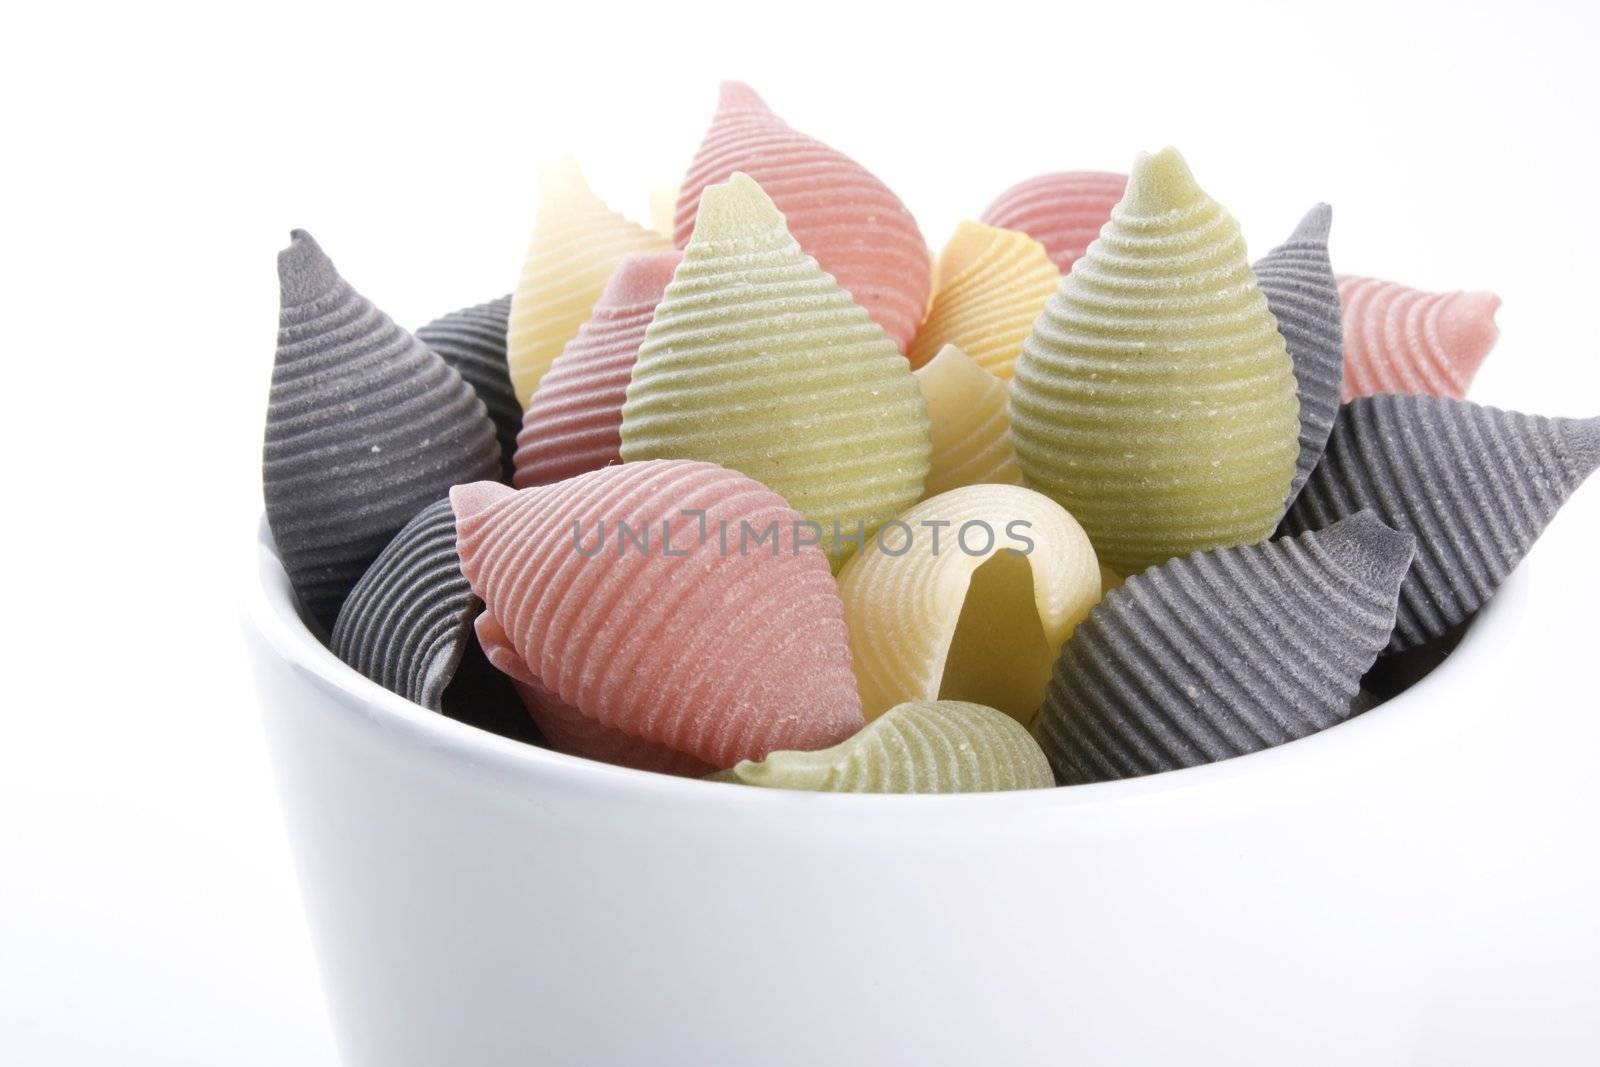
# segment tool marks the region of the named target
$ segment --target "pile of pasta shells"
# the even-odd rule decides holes
[[[548,169],[523,272],[512,294],[405,331],[353,289],[303,230],[279,256],[281,316],[265,433],[264,489],[269,529],[308,622],[348,666],[424,708],[564,753],[651,771],[785,789],[893,792],[989,791],[1099,782],[1201,765],[1295,740],[1371,710],[1448,649],[1570,495],[1600,463],[1600,419],[1549,418],[1477,406],[1463,395],[1497,336],[1493,294],[1429,292],[1335,273],[1327,250],[1332,210],[1317,203],[1285,241],[1251,264],[1240,228],[1172,148],[1137,156],[1128,174],[1061,171],[1009,188],[934,255],[902,200],[850,157],[788,126],[748,86],[728,84],[682,185],[645,228],[603,205],[570,160]]]

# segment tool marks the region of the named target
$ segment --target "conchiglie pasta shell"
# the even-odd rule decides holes
[[[1039,242],[1062,273],[1068,272],[1097,236],[1117,203],[1122,199],[1128,179],[1126,175],[1106,172],[1069,171],[1046,174],[1022,182],[1005,191],[982,214],[981,221],[992,226],[1024,232]]]
[[[443,496],[454,483],[498,477],[502,467],[495,431],[481,399],[451,366],[349,286],[309,233],[294,231],[291,245],[278,256],[281,291],[280,320],[264,438],[262,475],[267,517],[283,565],[303,605],[325,626],[332,626],[346,596],[378,554],[422,508]]]
[[[443,315],[417,330],[416,337],[455,369],[484,403],[495,428],[502,452],[502,469],[508,479],[512,469],[512,458],[523,412],[511,383],[506,361],[506,340],[511,298],[509,294],[504,297]]]
[[[1018,486],[980,485],[953,490],[917,505],[881,531],[840,573],[840,586],[864,714],[870,719],[907,700],[967,699],[996,708],[1026,724],[1037,709],[1061,645],[1100,597],[1100,570],[1088,537],[1070,514],[1041,494]]]
[[[1345,363],[1342,401],[1380,394],[1418,394],[1462,398],[1500,335],[1494,318],[1501,299],[1488,291],[1432,293],[1369,277],[1342,276],[1337,280],[1343,309]]]
[[[471,622],[481,606],[461,572],[456,548],[454,515],[444,497],[420,511],[383,550],[345,600],[331,634],[330,648],[340,659],[385,688],[431,710],[441,710],[443,694],[466,650]]]
[[[640,344],[681,255],[675,251],[630,254],[620,262],[591,315],[546,373],[523,415],[514,460],[516,488],[548,484],[620,461],[621,410]]]
[[[1453,398],[1411,395],[1386,395],[1355,399],[1342,407],[1323,457],[1283,522],[1289,534],[1316,529],[1368,508],[1387,524],[1417,537],[1417,557],[1403,584],[1393,647],[1401,650],[1443,635],[1487,602],[1573,492],[1600,466],[1600,417],[1583,420],[1543,417],[1496,409]]]
[[[1259,540],[1270,534],[1283,514],[1299,454],[1297,387],[1285,342],[1247,261],[1238,224],[1197,186],[1179,154],[1170,149],[1137,159],[1126,193],[1099,237],[1060,284],[1025,342],[1012,385],[1010,415],[1018,461],[1027,482],[1065,506],[1087,529],[1100,556],[1121,574],[1133,572],[1189,551]]]
[[[995,709],[960,701],[917,701],[897,705],[838,746],[815,752],[775,752],[761,762],[742,762],[715,778],[762,787],[834,792],[913,793],[986,792],[1049,787],[1055,784],[1045,754],[1023,726]]]
[[[1021,484],[1022,477],[1016,463],[1009,430],[1006,383],[976,364],[958,347],[948,344],[937,356],[914,372],[927,402],[932,438],[931,468],[925,481],[924,498],[964,486],[980,484]]]
[[[1300,448],[1296,473],[1289,495],[1292,501],[1321,457],[1338,410],[1343,378],[1343,346],[1340,296],[1327,249],[1332,213],[1327,204],[1318,204],[1308,212],[1289,239],[1254,264],[1252,268],[1293,360],[1300,410]]]
[[[525,407],[549,366],[585,322],[619,260],[630,252],[664,251],[671,246],[660,234],[638,225],[610,210],[590,189],[575,161],[566,157],[547,170],[540,181],[540,209],[510,309],[507,338],[507,364],[518,402]]]
[[[1107,595],[1066,642],[1035,731],[1061,784],[1069,785],[1150,774],[1239,756],[1308,735],[1347,719],[1362,676],[1384,648],[1393,625],[1399,585],[1413,554],[1414,541],[1366,512],[1333,526],[1298,537],[1196,553],[1147,569]]]
[[[710,460],[747,474],[769,486],[820,527],[822,548],[837,561],[850,551],[852,535],[871,531],[919,498],[928,468],[930,443],[926,404],[906,362],[867,314],[794,240],[774,204],[754,181],[740,173],[702,196],[695,233],[644,337],[623,407],[621,455],[627,461],[656,458]]]
[[[931,286],[931,266],[927,245],[909,210],[882,182],[848,156],[786,125],[748,85],[730,81],[723,84],[717,111],[681,187],[677,210],[676,242],[682,248],[690,241],[704,190],[742,172],[756,180],[782,211],[796,240],[876,321],[899,350],[904,351],[924,316]]]
[[[483,483],[452,489],[463,572],[486,606],[477,630],[493,663],[525,685],[542,685],[559,701],[602,725],[719,768],[781,748],[810,749],[836,744],[861,726],[837,586],[819,549],[796,542],[798,515],[774,492],[745,476],[707,463],[665,461],[607,467],[552,485],[519,490]],[[745,523],[755,531],[774,530],[773,539],[756,548],[739,539]],[[602,759],[615,749],[607,747],[583,754]],[[567,744],[580,732],[565,729]]]
[[[914,368],[924,365],[949,343],[959,346],[974,362],[1001,379],[1009,380],[1022,344],[1043,307],[1060,282],[1061,275],[1038,242],[1024,234],[972,222],[963,222],[940,255],[933,303],[908,355]]]

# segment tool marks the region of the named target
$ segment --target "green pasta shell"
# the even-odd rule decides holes
[[[818,751],[781,751],[770,754],[763,762],[745,760],[711,778],[755,786],[829,792],[925,793],[987,792],[1050,787],[1056,783],[1042,749],[1023,726],[1010,716],[988,707],[959,700],[905,702],[893,707],[843,743]]]
[[[1292,358],[1246,258],[1244,239],[1235,220],[1198,187],[1179,153],[1169,148],[1137,159],[1124,197],[1094,243],[1064,279],[1036,322],[1016,366],[1010,409],[1016,456],[1027,483],[1061,503],[1085,526],[1102,561],[1125,575],[1194,551],[1258,541],[1270,535],[1285,509],[1299,450],[1299,410]]]
[[[660,303],[640,349],[623,408],[621,456],[626,461],[662,458],[707,460],[735,469],[770,486],[820,529],[821,545],[837,566],[865,535],[918,501],[929,468],[931,444],[926,404],[908,363],[868,313],[803,251],[786,228],[783,216],[755,181],[737,172],[728,183],[707,188],[681,264]]]

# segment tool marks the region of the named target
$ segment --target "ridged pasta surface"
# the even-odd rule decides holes
[[[1347,718],[1361,678],[1387,643],[1394,623],[1399,586],[1413,554],[1413,538],[1388,528],[1369,512],[1301,537],[1197,553],[1148,569],[1108,594],[1068,640],[1051,680],[1036,733],[1062,785],[1138,776],[1226,759],[1307,736]]]
[[[1359,398],[1343,406],[1322,460],[1286,517],[1283,529],[1291,533],[1324,525],[1363,509],[1371,509],[1387,524],[1417,537],[1417,557],[1403,585],[1393,647],[1404,649],[1442,635],[1466,619],[1489,599],[1566,501],[1600,463],[1600,417],[1583,420],[1551,418],[1504,411],[1446,397],[1397,395]]]
[[[485,482],[452,490],[462,567],[492,621],[478,625],[487,652],[493,643],[514,651],[524,670],[506,670],[525,684],[536,681],[562,702],[607,727],[720,768],[782,748],[811,749],[833,745],[861,726],[837,586],[819,549],[795,542],[799,515],[774,492],[742,475],[708,463],[665,461],[612,466],[548,486],[517,491]],[[486,624],[505,634],[495,642]]]
[[[430,709],[441,710],[443,694],[465,652],[473,620],[481,605],[461,571],[455,540],[455,519],[448,500],[442,497],[419,512],[382,551],[345,600],[332,631],[330,648],[341,660],[385,688]]]
[[[822,547],[835,561],[849,552],[851,535],[872,530],[919,499],[929,464],[930,442],[926,404],[907,363],[861,307],[795,243],[775,205],[752,179],[740,173],[702,196],[695,233],[644,337],[627,391],[621,433],[623,460],[662,458],[710,460],[740,471],[770,486],[821,528]]]
[[[451,366],[348,286],[310,235],[297,230],[278,258],[281,293],[280,319],[263,448],[263,479],[267,518],[282,562],[303,605],[325,626],[332,625],[348,592],[397,532],[426,505],[441,498],[452,484],[500,476],[500,459],[493,428],[482,402]]]
[[[1068,272],[1099,234],[1115,206],[1123,197],[1128,177],[1118,173],[1083,171],[1070,171],[1045,174],[1022,182],[1003,192],[982,214],[981,221],[992,226],[1023,232],[1039,242],[1062,274]]]
[[[760,762],[745,761],[715,776],[720,780],[770,788],[857,793],[946,793],[987,792],[1050,787],[1054,784],[1048,761],[1027,730],[1010,717],[988,707],[961,701],[916,701],[898,705],[837,746],[816,752],[775,752]]]
[[[1345,367],[1342,400],[1381,394],[1422,394],[1462,398],[1500,335],[1494,317],[1502,301],[1489,291],[1431,293],[1371,277],[1342,276],[1337,279],[1343,306]]]
[[[899,350],[905,351],[923,318],[932,281],[928,246],[908,209],[885,185],[848,156],[788,126],[746,85],[729,81],[723,85],[716,114],[680,188],[676,217],[676,243],[683,248],[692,237],[702,192],[741,171],[755,179],[779,207],[799,244],[872,316]]]
[[[620,462],[621,411],[637,354],[649,323],[682,255],[675,251],[630,254],[622,259],[587,321],[550,367],[524,413],[514,461],[514,485],[519,488],[550,483]]]
[[[972,361],[960,348],[948,344],[937,356],[914,372],[928,406],[932,442],[931,463],[924,487],[925,499],[969,484],[1022,484],[1011,441],[1007,411],[1007,384]]]
[[[1330,206],[1320,203],[1308,212],[1289,239],[1256,262],[1252,267],[1292,358],[1298,393],[1300,425],[1298,467],[1288,497],[1292,500],[1322,455],[1338,410],[1343,378],[1343,333],[1339,292],[1327,248],[1332,215]]]
[[[703,777],[715,769],[683,752],[611,726],[565,702],[541,682],[524,661],[495,617],[484,611],[476,620],[475,633],[490,665],[508,677],[514,693],[547,745],[557,751],[631,768],[688,777]]]
[[[458,310],[438,318],[417,330],[417,337],[457,371],[483,402],[494,425],[502,453],[502,470],[506,479],[510,478],[516,439],[522,421],[522,410],[510,381],[506,358],[506,338],[511,299],[509,294],[496,300]]]
[[[1086,533],[1064,509],[1040,494],[1017,486],[983,485],[957,489],[921,503],[884,528],[841,572],[840,584],[863,711],[868,720],[907,700],[966,699],[994,707],[1026,723],[1034,716],[1062,643],[1100,597],[1100,569]]]
[[[574,161],[567,157],[545,171],[541,181],[539,213],[510,309],[507,338],[507,362],[518,401],[525,408],[547,369],[586,320],[620,259],[630,252],[665,251],[671,244],[656,232],[636,224],[609,209],[591,190]]]
[[[1137,159],[1125,196],[1101,234],[1052,296],[1023,346],[1012,387],[1010,413],[1017,458],[1027,483],[1062,503],[1087,529],[1102,559],[1123,574],[1193,551],[1259,540],[1272,532],[1283,513],[1298,458],[1299,421],[1295,379],[1286,345],[1246,259],[1243,238],[1235,221],[1196,185],[1181,157],[1171,148]]]
[[[939,257],[932,306],[908,354],[913,368],[926,364],[947,344],[957,345],[980,366],[1004,380],[1009,380],[1022,343],[1062,277],[1039,243],[1027,235],[974,222],[962,222]]]

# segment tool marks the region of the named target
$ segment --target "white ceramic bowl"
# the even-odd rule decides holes
[[[1600,590],[1549,553],[1587,551],[1577,531],[1531,556],[1441,669],[1380,709],[1301,742],[1212,766],[1090,787],[955,797],[821,795],[729,787],[609,767],[508,741],[414,706],[347,669],[306,631],[267,537],[248,585],[249,624],[271,749],[342,1053],[353,1067],[551,1065],[1073,1065],[1563,1064],[1600,1062],[1600,931],[1594,837],[1600,806],[1600,700],[1594,693],[1595,627],[1570,625]]]

